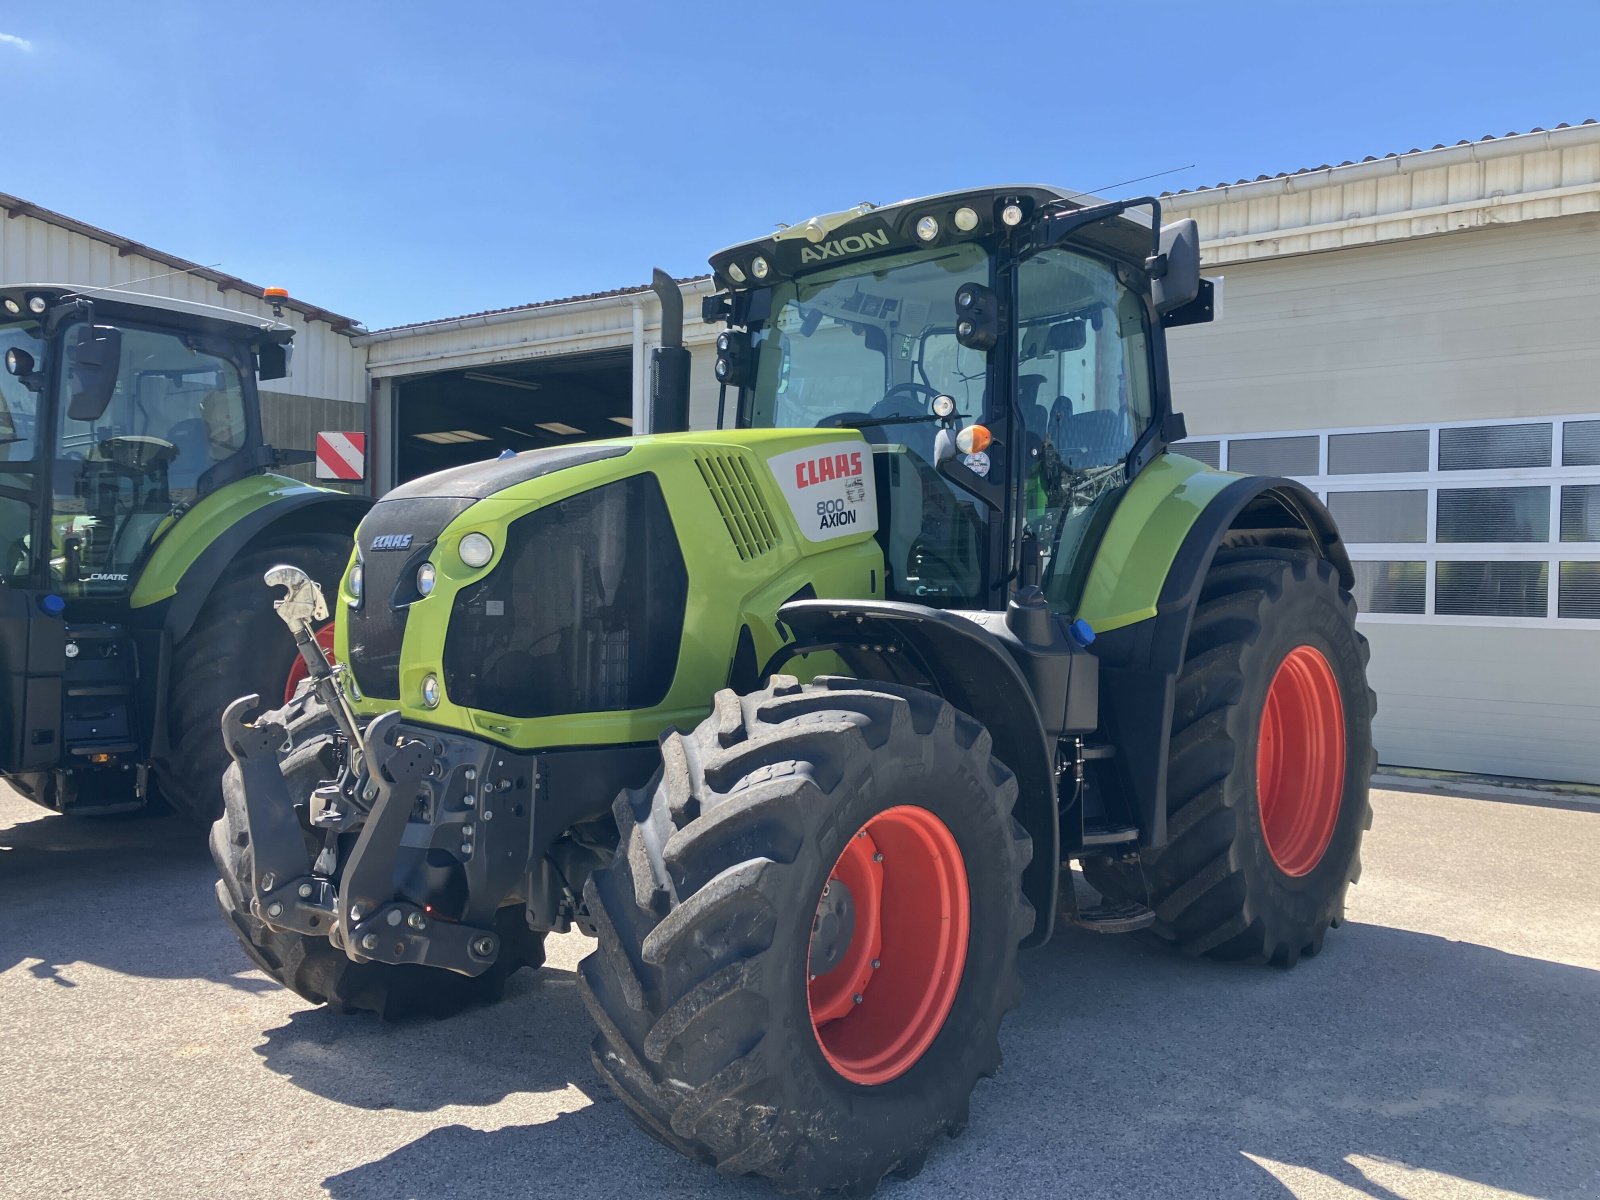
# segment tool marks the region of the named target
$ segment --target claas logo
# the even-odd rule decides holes
[[[800,462],[795,465],[796,485],[801,488],[836,479],[862,475],[862,454],[858,451],[825,456]]]

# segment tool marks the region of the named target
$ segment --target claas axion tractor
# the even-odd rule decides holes
[[[277,450],[263,442],[257,384],[287,376],[293,331],[284,321],[154,295],[53,285],[0,285],[0,683],[0,775],[26,796],[58,810],[84,815],[135,810],[155,795],[207,828],[221,813],[220,777],[229,760],[215,734],[218,720],[243,683],[264,694],[289,692],[302,668],[261,585],[262,570],[283,560],[334,586],[349,559],[350,536],[367,502],[276,474],[278,466],[309,460],[310,452]]]
[[[1164,330],[1213,318],[1192,221],[1162,227],[1157,200],[1102,203],[1033,186],[970,191],[816,218],[713,256],[722,427],[533,451],[439,473],[395,489],[366,515],[337,594],[336,666],[314,648],[322,598],[292,569],[274,576],[313,677],[294,702],[267,715],[247,696],[226,713],[226,812],[212,833],[222,907],[257,964],[307,999],[355,1008],[438,1012],[496,995],[509,973],[541,961],[544,934],[577,926],[598,940],[580,968],[598,1073],[653,1136],[728,1173],[765,1176],[789,1192],[868,1191],[887,1173],[917,1170],[936,1137],[962,1128],[975,1082],[999,1067],[998,1025],[1019,997],[1016,950],[1047,941],[1057,919],[1104,932],[1146,931],[1192,954],[1287,966],[1319,949],[1357,872],[1372,760],[1365,643],[1355,630],[1351,566],[1327,510],[1298,482],[1221,473],[1173,451],[1184,424],[1171,408]],[[682,426],[681,348],[658,358],[656,428]],[[1070,861],[1101,896],[1079,904]]]

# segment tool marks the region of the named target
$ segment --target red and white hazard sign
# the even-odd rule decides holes
[[[359,481],[364,479],[366,434],[362,432],[325,432],[317,433],[316,446],[316,477],[320,479]]]

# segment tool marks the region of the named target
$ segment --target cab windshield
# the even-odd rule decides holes
[[[942,393],[956,398],[958,411],[972,421],[985,417],[987,355],[956,343],[954,296],[964,282],[990,283],[989,255],[981,246],[966,243],[890,256],[811,275],[775,287],[770,320],[755,334],[756,368],[750,423],[757,427],[812,427],[872,421],[862,432],[873,442],[899,441],[929,462],[937,425],[929,419],[931,399]]]
[[[893,255],[806,276],[775,287],[769,321],[754,333],[756,372],[745,418],[753,427],[856,427],[874,449],[880,513],[888,514],[878,533],[885,552],[887,596],[943,606],[971,606],[985,604],[985,516],[978,502],[937,473],[932,462],[939,424],[930,405],[940,393],[953,397],[964,422],[991,420],[987,353],[960,346],[955,337],[955,294],[964,283],[991,284],[991,261],[983,247],[965,243]]]
[[[70,373],[62,371],[52,513],[51,578],[73,594],[100,595],[126,590],[140,556],[177,507],[197,498],[207,472],[245,448],[248,431],[240,369],[227,344],[200,336],[150,329],[124,328],[116,387],[104,411],[81,421],[70,416]],[[80,325],[67,328],[68,341],[85,329]]]

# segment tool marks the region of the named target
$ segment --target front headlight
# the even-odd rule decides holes
[[[416,587],[420,596],[425,597],[429,595],[434,588],[436,580],[436,570],[433,564],[425,561],[418,568],[416,579]]]
[[[481,568],[487,565],[493,557],[494,547],[490,539],[481,533],[473,532],[465,535],[459,543],[458,552],[463,563],[472,568]]]

